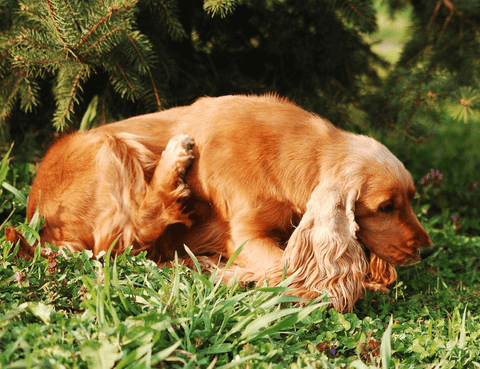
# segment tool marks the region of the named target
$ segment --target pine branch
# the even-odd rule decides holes
[[[67,0],[63,0],[63,4],[65,9],[67,9],[67,11],[74,24],[76,25],[78,30],[81,32],[82,28],[74,15],[72,8]]]
[[[66,42],[57,24],[56,20],[56,16],[50,0],[46,0],[46,3],[49,9],[52,20],[54,26],[58,36],[62,43],[65,49],[69,49],[69,47]]]
[[[17,73],[8,77],[2,81],[4,93],[3,91],[2,95],[6,95],[5,100],[1,102],[0,119],[8,117],[12,109],[18,98],[18,90],[22,76],[19,70]]]
[[[131,43],[135,49],[143,64],[145,69],[148,73],[152,87],[154,91],[155,99],[156,97],[157,107],[160,111],[162,106],[159,95],[154,79],[150,70],[149,65],[140,51],[132,37],[128,32],[127,36]]]
[[[123,32],[123,29],[120,27],[118,27],[107,33],[102,36],[88,47],[88,48],[81,51],[80,50],[80,54],[89,54],[92,50],[93,49],[100,45],[108,38],[117,33]]]
[[[371,1],[357,0],[345,0],[341,1],[334,1],[331,6],[342,14],[341,19],[347,26],[352,27],[352,25],[359,28],[362,32],[369,33],[376,31],[377,27],[376,14]]]
[[[34,106],[38,104],[39,87],[37,83],[34,79],[24,78],[22,83],[26,86],[20,90],[20,108],[25,112],[31,112]]]
[[[90,73],[90,69],[88,66],[72,62],[70,62],[70,68],[62,68],[58,74],[57,83],[54,89],[54,93],[57,101],[57,109],[54,118],[54,126],[59,130],[63,130],[70,119],[71,112],[72,114],[74,110],[74,105],[78,103],[78,93],[81,88],[82,83],[88,79]]]
[[[168,36],[177,41],[183,39],[187,37],[185,30],[179,19],[179,15],[178,0],[144,0],[144,1],[148,7],[154,14],[158,14],[159,22],[161,24],[166,28]]]
[[[218,13],[223,18],[230,12],[232,12],[236,6],[240,3],[240,0],[205,0],[203,7],[206,12],[211,14],[213,18]]]
[[[92,36],[98,28],[99,27],[111,18],[114,13],[118,13],[119,9],[111,7],[109,7],[108,10],[108,14],[105,16],[97,23],[92,27],[86,36],[82,38],[76,48],[80,48],[88,39],[92,37]],[[105,39],[105,37],[102,38]]]

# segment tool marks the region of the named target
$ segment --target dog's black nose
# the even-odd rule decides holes
[[[420,252],[421,260],[423,260],[425,259],[434,253],[435,249],[433,245],[427,245],[423,248],[422,248]]]

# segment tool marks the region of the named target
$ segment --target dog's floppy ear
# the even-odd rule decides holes
[[[382,260],[377,256],[374,253],[370,252],[369,265],[369,269],[366,278],[365,283],[365,287],[373,291],[379,290],[385,293],[389,292],[387,286],[392,283],[397,279],[397,273],[395,267],[387,262]]]
[[[363,294],[363,283],[367,269],[365,254],[362,246],[357,242],[355,233],[358,229],[354,216],[354,207],[359,191],[353,190],[346,193],[337,185],[333,183],[321,183],[314,190],[308,203],[306,212],[289,240],[284,253],[284,262],[288,265],[287,275],[300,271],[291,286],[307,292],[306,290],[319,294],[323,290],[327,291],[333,305],[338,311],[351,311],[355,302]],[[312,297],[313,294],[305,293],[305,297]]]

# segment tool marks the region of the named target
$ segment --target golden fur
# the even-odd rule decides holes
[[[114,252],[120,252],[133,243],[135,252],[147,249],[150,257],[160,264],[172,260],[175,252],[185,255],[183,244],[187,246],[208,265],[214,264],[221,256],[228,258],[248,239],[247,244],[225,275],[226,280],[236,275],[239,280],[279,284],[285,267],[287,276],[297,273],[291,284],[298,296],[314,298],[326,290],[335,309],[349,312],[366,287],[386,291],[386,286],[396,279],[395,265],[408,265],[418,261],[420,248],[431,245],[430,238],[418,221],[410,204],[415,191],[410,174],[387,148],[371,138],[339,130],[324,119],[276,96],[226,96],[217,98],[202,98],[190,106],[174,108],[162,112],[136,117],[65,137],[53,146],[45,156],[30,194],[28,212],[30,218],[38,206],[46,222],[40,234],[42,240],[71,250],[90,249],[96,253],[108,249],[113,240],[120,236]],[[191,160],[191,165],[182,181],[186,166]]]

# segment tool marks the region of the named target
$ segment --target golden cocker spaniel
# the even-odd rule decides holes
[[[196,255],[207,256],[199,260],[217,262],[220,255],[228,258],[248,239],[247,244],[225,275],[227,279],[236,275],[238,280],[278,285],[285,270],[287,276],[297,273],[291,284],[295,294],[307,298],[318,297],[325,289],[337,311],[349,311],[366,288],[383,290],[396,279],[395,265],[408,265],[420,261],[420,249],[431,245],[431,240],[417,219],[410,204],[415,192],[412,178],[401,162],[384,146],[373,139],[340,130],[324,119],[301,108],[286,100],[273,96],[226,96],[217,98],[201,98],[192,105],[136,117],[65,137],[56,143],[46,154],[29,195],[28,218],[32,216],[38,206],[46,221],[40,233],[41,241],[71,250],[91,249],[96,254],[109,248],[112,242],[119,236],[114,252],[120,252],[132,244],[135,252],[147,250],[150,257],[160,264],[172,260],[175,252],[185,256],[184,244]],[[14,229],[8,229],[9,239],[21,238]]]

